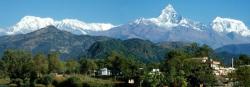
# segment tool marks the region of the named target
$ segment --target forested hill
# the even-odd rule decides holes
[[[99,41],[107,40],[111,39],[111,38],[99,36],[78,35],[72,34],[72,33],[60,30],[53,26],[48,26],[46,27],[30,33],[24,34],[15,35],[5,36],[0,37],[0,51],[1,55],[6,49],[19,49],[23,50],[30,51],[35,54],[37,53],[41,53],[48,54],[48,53],[56,51],[61,53],[63,59],[64,58],[74,58],[79,57],[79,54],[84,53],[94,42]]]
[[[66,60],[74,58],[77,59],[84,57],[85,58],[104,58],[106,57],[113,52],[120,54],[127,58],[132,58],[145,62],[149,62],[160,61],[164,59],[167,52],[171,50],[178,49],[186,50],[186,52],[192,52],[188,50],[193,49],[193,50],[197,49],[198,51],[199,47],[199,44],[194,44],[183,42],[168,42],[154,43],[148,40],[136,39],[131,39],[123,40],[106,37],[100,36],[77,35],[73,34],[69,32],[60,30],[53,26],[49,26],[30,33],[24,34],[6,36],[2,36],[0,39],[0,51],[1,55],[6,49],[19,49],[29,51],[33,53],[33,54],[42,53],[47,54],[51,52],[59,52],[61,56],[62,59]]]

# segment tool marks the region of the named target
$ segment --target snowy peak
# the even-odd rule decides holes
[[[55,23],[61,26],[63,25],[68,26],[72,26],[76,28],[84,29],[92,31],[105,31],[115,26],[109,23],[87,23],[80,21],[76,19],[65,19],[59,22],[62,22],[60,23]]]
[[[162,10],[162,14],[171,13],[176,13],[176,12],[172,5],[170,4],[169,4],[165,7],[166,8]]]
[[[225,32],[223,33],[228,33],[233,32],[239,34],[243,36],[248,36],[250,35],[250,31],[247,27],[242,21],[228,18],[216,17],[212,22],[211,27],[212,25],[213,30],[221,33]]]
[[[54,20],[50,18],[43,18],[31,16],[26,16],[22,18],[15,26],[11,27],[7,33],[7,34],[11,34],[22,33],[22,34],[37,30],[38,29],[45,27],[49,25],[54,25]]]
[[[165,9],[163,9],[161,14],[157,19],[162,22],[174,23],[178,23],[179,22],[181,18],[177,13],[173,7],[173,6],[169,4],[169,5],[166,6]]]
[[[163,28],[170,29],[173,27],[181,26],[190,28],[198,30],[201,30],[201,27],[205,26],[204,25],[198,22],[193,21],[185,18],[178,14],[174,8],[170,3],[169,5],[168,5],[164,8],[159,16],[155,18],[148,18],[150,19],[141,18],[134,21],[134,23],[138,24],[142,24],[147,25],[152,24]]]
[[[51,25],[55,26],[60,29],[63,30],[65,30],[75,34],[87,34],[87,31],[105,31],[110,29],[114,27],[116,27],[115,26],[109,23],[87,23],[80,21],[76,19],[64,19],[60,21],[55,20],[51,18],[44,18],[32,16],[25,16],[15,25],[9,28],[8,32],[7,33],[8,35],[17,34],[23,34],[31,32],[45,27]]]
[[[144,18],[140,18],[134,21],[134,23],[139,24],[143,24],[147,25],[152,24],[156,25],[160,27],[168,28],[172,27],[177,26],[182,17],[178,15],[177,14],[177,13],[173,7],[173,6],[169,4],[170,5],[168,5],[163,9],[161,14],[158,17],[154,18],[147,18],[149,19]]]

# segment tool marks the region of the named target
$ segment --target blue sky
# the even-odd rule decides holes
[[[66,18],[72,18],[81,20],[87,22],[108,22],[116,25],[120,24],[124,24],[128,22],[132,21],[140,17],[149,18],[156,17],[160,14],[162,9],[168,4],[172,4],[176,11],[183,16],[187,18],[202,22],[203,23],[208,23],[212,21],[216,16],[226,17],[241,20],[248,26],[250,26],[250,0],[0,0],[0,27],[6,27],[14,25],[17,22],[24,16],[29,15],[33,16],[46,17],[50,17],[59,20]]]

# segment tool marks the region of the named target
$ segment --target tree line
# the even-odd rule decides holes
[[[139,60],[133,58],[129,58],[125,57],[122,53],[118,53],[114,51],[110,52],[107,57],[101,59],[85,58],[81,58],[77,60],[60,60],[60,54],[57,52],[52,52],[47,55],[40,53],[34,55],[30,52],[25,51],[21,50],[6,50],[3,55],[0,61],[0,74],[1,78],[10,78],[10,83],[14,83],[20,86],[27,84],[29,86],[35,86],[35,84],[40,83],[47,85],[52,84],[52,80],[47,78],[49,74],[56,73],[69,75],[76,74],[91,76],[94,78],[100,78],[93,75],[98,69],[104,68],[108,68],[111,72],[110,78],[117,81],[122,81],[126,82],[132,78],[135,82],[132,86],[153,87],[160,87],[164,86],[175,87],[199,87],[200,85],[209,86],[215,86],[218,82],[215,75],[213,74],[213,70],[208,64],[193,60],[192,58],[199,57],[205,57],[214,58],[215,56],[213,50],[209,46],[205,45],[199,45],[195,43],[190,45],[179,49],[175,49],[170,51],[166,53],[165,58],[162,62],[158,62],[144,63]],[[232,74],[230,74],[233,81],[237,82],[241,86],[249,85],[250,80],[246,80],[244,77],[249,75],[249,67],[240,67],[240,65],[249,64],[249,56],[240,56],[238,61],[236,59],[236,64],[239,68]],[[159,72],[153,72],[152,69],[159,69]],[[72,79],[72,78],[68,80],[78,81],[78,79]],[[85,86],[83,84],[76,86],[79,87]]]

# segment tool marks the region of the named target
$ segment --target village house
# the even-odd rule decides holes
[[[233,58],[232,61],[232,66],[230,67],[226,67],[222,66],[220,62],[218,61],[216,61],[212,59],[208,59],[208,57],[204,57],[200,58],[191,58],[194,60],[199,60],[203,63],[208,63],[211,68],[213,69],[213,73],[218,76],[221,75],[219,76],[224,76],[228,74],[229,73],[233,72],[235,69],[233,66]]]
[[[109,69],[105,68],[101,68],[98,72],[98,75],[103,76],[110,76],[111,75],[111,71]]]

